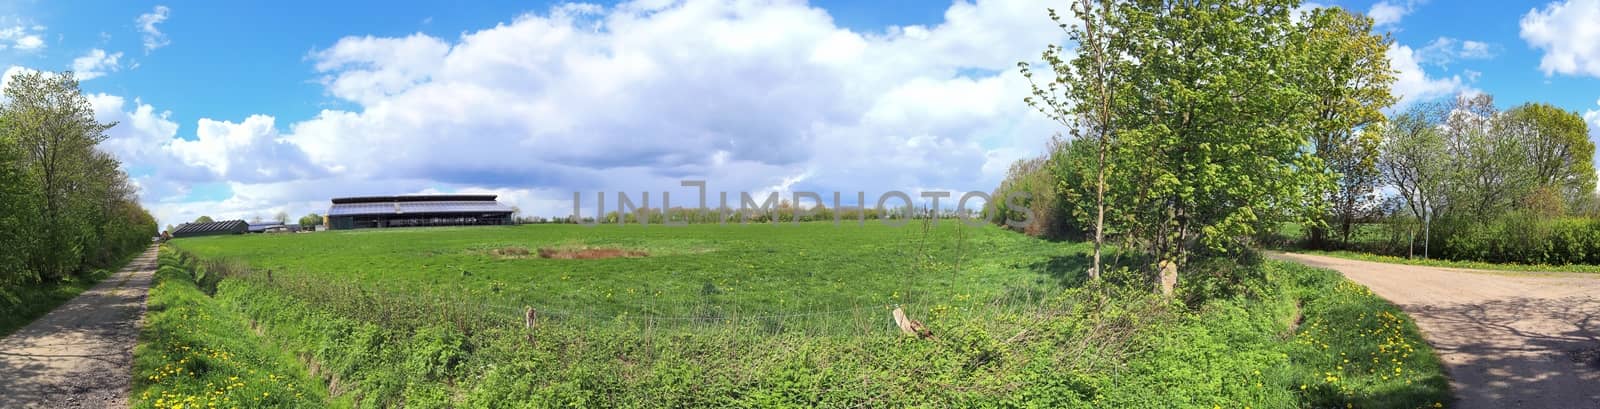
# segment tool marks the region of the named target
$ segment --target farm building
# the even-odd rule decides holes
[[[248,233],[289,233],[300,231],[300,226],[296,224],[283,224],[275,222],[267,222],[263,223],[253,223],[249,224]]]
[[[230,220],[225,221],[206,223],[187,223],[178,227],[171,232],[171,236],[176,238],[218,235],[243,234],[249,230],[249,224],[242,220]]]
[[[511,225],[513,209],[497,201],[496,195],[407,195],[403,196],[382,196],[335,198],[327,214],[326,222],[330,228],[335,230],[371,228],[434,226],[495,225]]]

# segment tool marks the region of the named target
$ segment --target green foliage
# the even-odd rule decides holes
[[[215,222],[211,217],[204,215],[197,217],[197,219],[192,223],[211,223]]]
[[[266,339],[253,334],[245,318],[205,295],[194,285],[197,266],[180,258],[172,251],[162,251],[154,285],[149,294],[149,305],[139,343],[135,350],[131,406],[135,408],[210,407],[298,408],[341,406],[336,402],[328,402],[326,390],[317,382],[290,356],[282,353]]]
[[[57,305],[56,291],[81,291],[97,270],[118,265],[130,255],[145,249],[156,232],[155,220],[138,205],[137,190],[113,157],[95,146],[105,139],[104,131],[114,125],[95,122],[93,112],[70,73],[23,72],[10,78],[0,103],[0,247],[6,250],[0,254],[0,315],[36,317],[35,312]]]
[[[258,344],[256,354],[300,357],[337,399],[362,407],[538,407],[561,406],[650,407],[870,407],[935,406],[976,407],[1325,407],[1324,402],[1386,402],[1395,407],[1423,407],[1443,399],[1448,389],[1426,377],[1433,359],[1412,327],[1395,333],[1419,352],[1406,358],[1415,377],[1388,379],[1356,373],[1340,376],[1350,386],[1313,394],[1298,389],[1302,382],[1323,379],[1341,352],[1368,351],[1379,339],[1352,336],[1323,350],[1294,344],[1296,305],[1305,305],[1304,321],[1339,322],[1325,311],[1398,314],[1397,309],[1366,293],[1341,293],[1338,274],[1273,262],[1237,266],[1219,277],[1261,277],[1247,285],[1215,286],[1249,289],[1201,297],[1189,308],[1150,294],[1142,281],[1125,282],[1112,270],[1102,283],[1078,289],[1089,246],[1038,241],[995,228],[961,231],[948,224],[929,230],[925,245],[940,255],[958,243],[973,249],[960,259],[899,254],[896,248],[923,246],[921,234],[883,226],[843,227],[816,222],[799,226],[642,228],[561,226],[407,229],[320,234],[179,239],[173,243],[211,259],[232,258],[236,262],[183,265],[223,278],[212,302],[240,315],[275,342]],[[589,319],[562,315],[563,310],[608,301],[597,289],[619,295],[648,284],[694,303],[732,305],[757,319],[679,322],[672,315],[693,313],[632,293],[629,306],[602,307]],[[574,242],[651,250],[649,259],[571,260],[500,258],[477,249]],[[887,304],[898,304],[931,328],[935,339],[905,338],[889,325]],[[525,328],[520,304],[495,304],[493,300],[559,300],[561,294],[580,294],[565,308],[540,308],[538,328]],[[839,315],[818,304],[754,306],[737,298],[767,300],[812,298],[870,308]],[[903,292],[908,280],[895,271],[920,269],[933,284]],[[299,268],[313,272],[319,287],[345,290],[308,292],[296,283]],[[757,287],[739,280],[751,268],[781,285]],[[1206,292],[1206,280],[1186,280],[1180,293]],[[898,256],[919,261],[897,267],[872,261]],[[796,281],[805,271],[824,276],[818,282]],[[887,294],[875,281],[896,281]],[[1423,394],[1398,394],[1404,386]],[[1434,361],[1432,378],[1443,379]]]
[[[323,224],[323,217],[315,213],[311,213],[305,216],[304,216],[298,220],[298,223],[302,228],[307,230],[315,228],[315,226]]]
[[[1092,190],[1088,191],[1090,201],[1084,202],[1086,184],[1081,177],[1085,163],[1087,157],[1076,154],[1074,147],[1090,147],[1083,143],[1071,143],[1058,139],[1053,139],[1046,154],[1037,158],[1020,160],[1012,164],[1000,186],[991,195],[993,200],[986,204],[986,212],[993,223],[1037,238],[1054,239],[1081,239],[1092,225],[1085,223],[1086,209],[1093,209]]]
[[[1395,78],[1386,53],[1392,42],[1387,36],[1374,33],[1371,18],[1339,8],[1319,8],[1310,12],[1306,20],[1304,69],[1295,72],[1305,76],[1298,80],[1305,93],[1312,96],[1314,103],[1310,120],[1311,145],[1317,156],[1335,178],[1332,188],[1321,195],[1321,199],[1329,204],[1328,225],[1336,229],[1342,242],[1348,243],[1353,225],[1376,210],[1379,179],[1377,163],[1381,135],[1367,125],[1385,121],[1381,110],[1395,101],[1388,88]],[[1313,225],[1311,241],[1320,244],[1327,240],[1325,229],[1319,224]]]

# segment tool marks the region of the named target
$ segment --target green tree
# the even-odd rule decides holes
[[[1527,166],[1522,168],[1529,172],[1536,189],[1555,191],[1564,202],[1566,208],[1576,208],[1581,201],[1588,200],[1596,186],[1596,174],[1592,159],[1596,145],[1589,140],[1587,125],[1578,113],[1561,109],[1545,103],[1530,103],[1505,111],[1496,123],[1496,131],[1507,135],[1512,140],[1519,141],[1525,146],[1522,150],[1527,156]]]
[[[1057,188],[1060,193],[1072,195],[1086,182],[1092,185],[1088,190],[1093,192],[1094,206],[1092,217],[1086,212],[1073,212],[1080,225],[1090,225],[1093,229],[1092,265],[1089,274],[1091,281],[1100,279],[1107,209],[1107,175],[1111,168],[1108,157],[1114,144],[1117,131],[1113,104],[1121,74],[1127,71],[1128,63],[1114,46],[1116,31],[1109,26],[1116,16],[1112,1],[1078,0],[1069,5],[1077,23],[1068,23],[1052,8],[1048,15],[1078,46],[1070,52],[1061,46],[1052,44],[1042,54],[1043,61],[1050,66],[1053,76],[1041,88],[1028,63],[1018,63],[1022,73],[1031,83],[1031,95],[1024,100],[1043,114],[1069,129],[1074,141],[1089,139],[1093,146],[1093,177],[1075,183],[1072,179],[1057,179],[1071,183]],[[1052,154],[1063,150],[1053,149]]]
[[[299,219],[299,225],[304,229],[312,229],[323,222],[323,217],[315,213],[311,213]]]
[[[1229,254],[1267,222],[1263,215],[1287,214],[1302,219],[1321,213],[1322,204],[1314,196],[1331,182],[1320,161],[1307,150],[1312,101],[1298,83],[1303,59],[1300,48],[1284,46],[1302,37],[1302,31],[1290,14],[1299,6],[1298,1],[1210,1],[1190,2],[1130,2],[1114,4],[1105,24],[1120,35],[1108,44],[1109,56],[1128,63],[1116,65],[1112,120],[1118,136],[1111,150],[1111,168],[1121,170],[1108,175],[1110,190],[1126,194],[1127,231],[1156,261],[1153,276],[1162,292],[1171,295],[1182,266],[1195,253]]]
[[[1458,96],[1446,116],[1442,128],[1449,156],[1449,197],[1439,216],[1483,220],[1496,217],[1511,209],[1532,191],[1533,186],[1522,142],[1509,133],[1496,130],[1501,114],[1488,93],[1469,96]]]
[[[203,215],[195,219],[194,223],[213,223],[214,221],[211,217]]]
[[[15,301],[16,297],[9,294],[8,289],[28,282],[36,281],[38,277],[28,265],[30,261],[29,255],[33,253],[33,228],[36,224],[36,208],[33,180],[23,162],[23,155],[13,138],[7,134],[0,133],[0,245],[8,249],[0,252],[0,306],[7,301]]]
[[[1434,103],[1417,104],[1391,119],[1382,128],[1384,137],[1380,149],[1378,167],[1384,182],[1395,189],[1412,215],[1419,221],[1427,220],[1448,202],[1451,179],[1449,160],[1446,140],[1441,130],[1442,124],[1449,111],[1447,106]],[[1428,250],[1424,247],[1425,256]]]
[[[115,125],[96,122],[88,100],[79,92],[78,82],[71,73],[28,72],[14,75],[3,93],[8,101],[0,111],[8,134],[16,141],[24,153],[24,160],[35,180],[40,212],[38,244],[31,264],[45,277],[62,277],[83,265],[86,253],[84,238],[93,235],[100,215],[84,207],[99,205],[97,200],[79,200],[98,193],[85,187],[103,173],[103,158],[95,156],[95,146],[106,138],[104,131]]]
[[[1373,20],[1364,15],[1351,13],[1341,8],[1320,8],[1310,12],[1306,19],[1302,70],[1290,71],[1300,75],[1296,80],[1313,101],[1310,120],[1312,148],[1337,180],[1322,197],[1330,206],[1331,225],[1337,226],[1342,240],[1348,246],[1353,224],[1377,206],[1379,174],[1376,164],[1381,133],[1362,131],[1369,125],[1386,120],[1381,110],[1396,101],[1388,89],[1395,79],[1386,54],[1393,41],[1387,36],[1373,33]],[[1327,229],[1322,223],[1316,223],[1310,229],[1312,243],[1325,244]]]

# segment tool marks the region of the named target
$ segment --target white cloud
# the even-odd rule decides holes
[[[164,32],[163,34],[156,25],[166,21],[170,14],[170,9],[163,5],[156,5],[150,13],[140,14],[136,20],[140,32],[143,33],[142,37],[143,43],[146,53],[170,44],[170,41]]]
[[[707,179],[710,193],[773,189],[841,191],[853,202],[854,192],[913,191],[930,185],[987,191],[997,184],[1011,160],[1036,153],[1056,128],[1022,103],[1028,84],[1015,71],[1016,61],[1035,59],[1046,44],[1064,40],[1045,14],[1046,0],[984,0],[954,3],[941,24],[859,31],[838,27],[825,10],[786,0],[691,0],[671,3],[635,2],[614,6],[561,6],[448,39],[419,34],[396,37],[349,36],[308,55],[327,94],[353,108],[326,110],[308,120],[284,124],[265,114],[235,122],[200,119],[193,134],[182,133],[168,114],[141,102],[101,95],[93,99],[99,117],[121,122],[106,145],[134,169],[148,204],[164,224],[204,215],[247,218],[281,209],[295,215],[324,210],[333,196],[451,191],[495,191],[530,214],[555,215],[571,212],[571,192],[630,192],[670,190],[677,205],[696,193],[677,184],[682,179]],[[188,199],[200,186],[224,184],[228,198]]]
[[[1600,76],[1600,0],[1570,0],[1562,2],[1554,2],[1541,9],[1530,10],[1521,20],[1521,36],[1531,47],[1545,51],[1540,63],[1540,68],[1547,75],[1557,74]]]
[[[73,60],[71,68],[80,80],[88,80],[102,76],[110,72],[118,71],[121,67],[119,61],[123,54],[121,52],[109,53],[100,49],[93,49],[84,55]]]
[[[1488,43],[1469,40],[1461,40],[1449,37],[1440,37],[1421,48],[1415,50],[1415,55],[1419,62],[1443,66],[1447,66],[1457,60],[1488,59],[1492,58],[1496,55],[1495,47]]]
[[[1589,129],[1592,140],[1596,140],[1600,144],[1600,106],[1595,109],[1592,109],[1585,112],[1584,118],[1589,124]],[[1600,100],[1597,100],[1595,104],[1600,105]]]
[[[173,139],[163,148],[186,165],[204,168],[219,180],[246,183],[253,183],[308,179],[320,176],[323,172],[318,168],[308,165],[304,152],[279,136],[273,116],[253,115],[238,123],[203,118],[198,121],[195,140]]]
[[[1413,12],[1423,1],[1417,0],[1412,0],[1396,1],[1384,0],[1372,5],[1367,14],[1374,20],[1374,24],[1375,28],[1392,27],[1397,26],[1405,16]]]
[[[1391,47],[1387,53],[1391,66],[1396,71],[1396,80],[1391,87],[1391,92],[1399,98],[1394,109],[1401,109],[1414,103],[1465,92],[1477,92],[1463,85],[1462,79],[1458,76],[1446,78],[1430,78],[1420,65],[1416,53],[1409,46],[1397,45]]]
[[[41,32],[45,30],[45,26],[27,24],[15,19],[0,19],[0,22],[11,20],[17,24],[7,27],[0,27],[0,51],[9,47],[22,51],[35,51],[45,48],[46,44],[42,37]]]

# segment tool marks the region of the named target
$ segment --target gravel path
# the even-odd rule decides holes
[[[153,246],[120,272],[106,279],[48,314],[0,341],[0,408],[126,408],[131,373],[132,351],[137,341],[140,320],[144,314],[146,296],[156,265],[157,248]]]
[[[1389,264],[1301,254],[1272,254],[1273,258],[1336,270],[1396,304],[1413,317],[1429,342],[1438,352],[1451,377],[1458,408],[1600,408],[1600,274],[1512,273]]]

